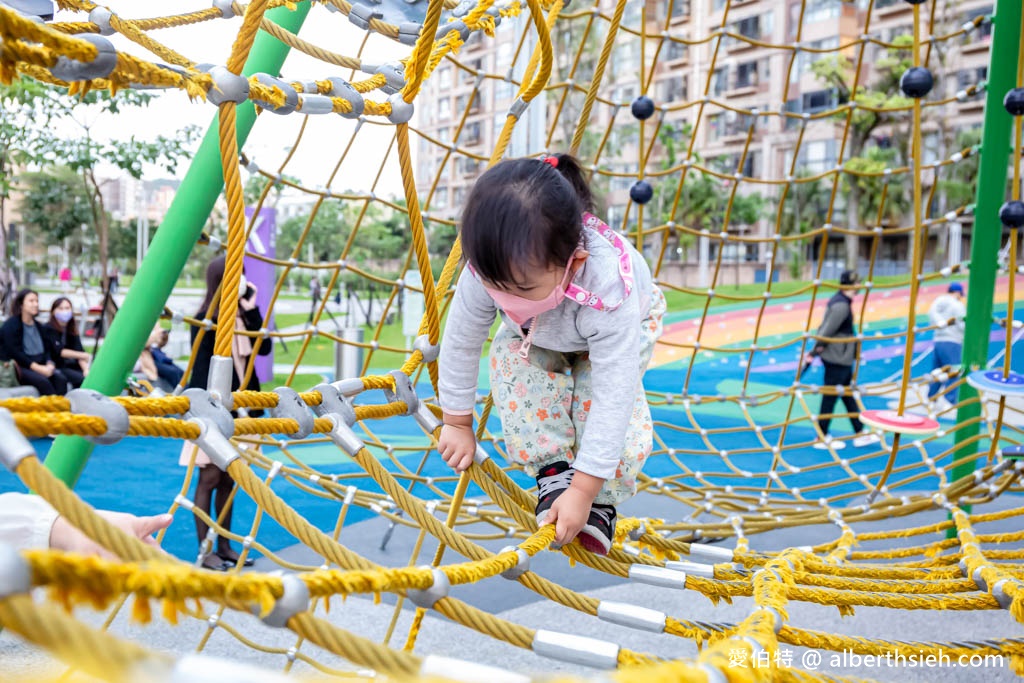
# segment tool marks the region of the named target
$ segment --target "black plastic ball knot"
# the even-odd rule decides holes
[[[631,187],[629,192],[631,200],[636,203],[642,205],[647,203],[653,198],[653,188],[647,181],[642,180],[638,181]]]
[[[1017,200],[1005,202],[1000,209],[999,215],[1002,223],[1009,228],[1019,228],[1024,226],[1024,202]]]
[[[925,0],[905,0],[907,3],[913,5],[922,4],[927,1]]]
[[[1003,102],[1005,109],[1013,116],[1019,116],[1024,115],[1024,88],[1014,88],[1007,93]]]
[[[645,95],[641,95],[634,100],[631,105],[631,111],[633,116],[639,120],[645,120],[651,117],[654,113],[655,109],[655,105],[652,99]]]
[[[914,98],[921,98],[927,95],[931,90],[934,84],[934,79],[929,70],[923,67],[910,67],[902,76],[900,80],[900,87],[902,91],[906,96]]]

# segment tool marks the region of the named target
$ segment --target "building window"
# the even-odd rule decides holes
[[[754,150],[749,150],[745,158],[742,170],[742,174],[746,177],[751,178],[759,177],[761,173],[761,152]]]
[[[446,67],[439,70],[438,75],[439,83],[438,81],[439,87],[442,91],[449,90],[452,86],[452,69],[447,67]]]
[[[798,165],[811,174],[820,174],[834,169],[837,164],[836,139],[807,142],[803,144],[799,156]]]
[[[820,50],[830,51],[839,48],[839,42],[838,38],[829,38],[807,43],[807,50],[803,50],[798,54],[794,60],[793,67],[790,74],[791,83],[795,83],[799,81],[801,76],[811,72],[811,66],[815,63],[827,57],[827,53],[815,51]]]
[[[479,122],[473,122],[466,124],[463,130],[462,140],[467,145],[478,145],[481,141],[481,126]]]
[[[976,40],[990,37],[992,33],[992,21],[984,21],[970,37]],[[966,21],[973,21],[980,16],[984,16],[991,15],[993,11],[993,6],[986,6],[988,7],[979,8],[966,13],[965,18]]]
[[[721,67],[713,71],[711,83],[711,94],[715,96],[720,96],[728,89],[729,73],[728,67]]]
[[[738,65],[736,73],[736,79],[735,88],[741,88],[752,87],[758,85],[760,81],[759,72],[760,61],[743,62]]]
[[[732,31],[750,39],[757,40],[761,40],[770,38],[773,30],[773,12],[767,12],[763,14],[747,17],[738,21],[733,24]]]
[[[838,18],[841,12],[841,0],[807,0],[804,12],[804,22],[809,23]],[[881,8],[886,0],[876,0],[876,8]],[[896,0],[899,2],[904,2],[904,0]]]
[[[663,104],[668,104],[686,101],[688,98],[688,76],[676,77],[675,75],[660,81],[661,94],[659,98]]]
[[[450,99],[446,97],[438,98],[437,113],[437,120],[441,121],[449,119],[451,115]]]
[[[682,17],[686,17],[690,15],[690,0],[671,0],[671,16],[675,18]]]
[[[972,69],[963,70],[956,72],[958,89],[963,90],[971,86],[979,84],[987,78],[987,66],[983,66]]]
[[[432,204],[434,209],[445,209],[448,205],[448,187],[443,185],[439,185],[434,195]]]
[[[688,47],[686,44],[673,40],[669,40],[666,50],[666,61],[674,61],[683,59],[687,57]]]

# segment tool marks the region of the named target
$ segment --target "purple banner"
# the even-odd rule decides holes
[[[260,211],[256,224],[249,237],[246,247],[247,254],[244,260],[245,278],[257,288],[257,304],[264,317],[264,326],[269,330],[275,330],[273,316],[268,314],[268,310],[275,282],[273,265],[248,255],[250,253],[272,258],[276,257],[275,245],[276,235],[276,209],[263,207]],[[269,355],[256,357],[255,365],[256,375],[261,383],[271,382],[273,378],[273,350]],[[253,207],[246,207],[245,213],[247,221],[251,219],[253,212]]]

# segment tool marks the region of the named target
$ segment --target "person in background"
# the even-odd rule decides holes
[[[39,311],[39,302],[38,293],[30,289],[22,289],[16,294],[11,306],[11,315],[0,328],[0,344],[9,358],[15,361],[18,367],[20,384],[34,386],[40,395],[65,395],[70,387],[68,378],[56,365],[53,359],[58,356],[50,341],[49,336],[41,331],[41,326],[35,319]]]
[[[59,279],[61,283],[61,289],[64,294],[70,293],[71,289],[72,274],[70,268],[64,265],[59,272]]]
[[[0,543],[13,547],[17,550],[42,549],[48,548],[86,555],[95,555],[110,559],[117,559],[114,555],[88,537],[64,518],[42,497],[23,493],[10,492],[0,494]],[[170,514],[140,517],[126,513],[98,510],[97,514],[125,532],[154,547],[160,547],[151,535],[166,528],[174,521]]]
[[[321,293],[322,291],[320,282],[318,277],[313,277],[310,282],[311,302],[311,308],[309,320],[311,322],[316,313],[317,304],[318,304],[321,298]]]
[[[140,360],[142,371],[153,386],[167,392],[173,392],[180,382],[184,374],[184,370],[175,364],[173,360],[162,350],[169,341],[169,332],[158,324],[153,330],[142,353]]]
[[[190,442],[186,442],[178,464],[188,467],[194,455],[199,477],[194,496],[195,506],[220,522],[225,529],[230,529],[232,512],[228,503],[234,484],[230,475],[213,465],[207,454]],[[254,342],[250,337],[236,333],[240,331],[259,331],[263,325],[263,317],[256,304],[256,287],[246,281],[243,272],[238,291],[239,303],[233,327],[236,332],[232,341],[233,368],[231,390],[239,390],[247,373],[249,377],[244,390],[260,391],[260,384],[255,371],[248,372]],[[219,325],[217,310],[219,293],[225,270],[225,258],[221,256],[211,261],[207,268],[205,297],[195,317],[201,320],[207,318]],[[214,352],[215,332],[211,331],[204,334],[195,352],[195,359],[188,387],[207,388],[209,369]],[[219,536],[216,551],[203,559],[203,567],[223,571],[235,567],[240,555],[233,550],[227,537]],[[210,527],[196,515],[196,532],[201,547]],[[263,339],[259,346],[258,355],[268,355],[271,350],[270,339]],[[193,327],[191,331],[194,349],[199,328]],[[262,415],[262,410],[252,410],[247,414],[253,418]],[[214,493],[216,493],[216,514],[211,514]],[[245,566],[253,565],[253,559],[250,555],[245,561]]]
[[[947,366],[960,366],[964,339],[966,310],[964,286],[960,283],[955,281],[949,285],[947,293],[936,298],[929,308],[929,324],[936,328],[933,334],[933,369],[937,370]],[[948,388],[953,382],[952,378],[941,381],[936,381],[930,384],[928,398],[938,410],[945,410],[957,403],[958,387]]]
[[[48,337],[54,351],[53,361],[56,367],[63,373],[74,388],[80,388],[89,370],[90,354],[84,351],[78,331],[71,302],[68,297],[57,297],[51,306],[50,319],[42,329]]]
[[[820,357],[824,366],[824,385],[846,389],[852,382],[854,364],[857,360],[858,352],[852,307],[852,298],[857,292],[860,279],[856,271],[848,270],[841,273],[840,282],[841,288],[828,302],[824,318],[816,334],[819,339],[812,351],[807,354],[804,363],[811,363],[815,357]],[[814,448],[839,450],[846,447],[844,442],[831,439],[828,434],[833,410],[839,397],[835,394],[822,393],[818,424],[823,438],[814,444]],[[852,443],[856,448],[878,443],[879,437],[867,430],[858,418],[859,407],[851,393],[847,390],[842,393],[842,401],[850,415],[850,421],[856,435]]]

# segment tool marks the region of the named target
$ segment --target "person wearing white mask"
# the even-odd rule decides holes
[[[271,339],[254,339],[243,332],[255,332],[263,328],[263,317],[256,304],[256,287],[245,280],[244,271],[238,289],[239,299],[232,342],[233,368],[231,390],[260,391],[260,384],[254,368],[250,368],[252,354],[267,355],[271,350]],[[234,483],[230,476],[213,465],[207,455],[193,443],[186,441],[180,455],[179,464],[188,467],[194,458],[199,475],[194,498],[195,506],[220,522],[225,530],[231,527],[231,509],[228,504]],[[219,294],[225,271],[225,256],[219,256],[209,263],[206,272],[206,295],[195,317],[200,320],[208,319],[219,325],[218,314]],[[192,327],[191,334],[194,351],[194,362],[188,388],[207,388],[209,369],[215,346],[215,331],[205,332],[197,347],[198,327]],[[229,538],[222,536],[217,539],[216,549],[203,558],[202,565],[208,569],[224,571],[235,566],[239,558],[238,552],[232,549]],[[198,542],[202,545],[209,528],[198,515],[195,519]],[[248,417],[262,416],[262,410],[248,410]],[[245,560],[246,567],[254,564],[251,556]],[[217,501],[213,507],[214,493]]]
[[[68,298],[63,296],[57,298],[52,304],[48,323],[43,328],[44,333],[48,336],[53,348],[53,360],[56,367],[62,371],[74,388],[80,388],[88,373],[91,356],[84,350],[77,327],[71,302]]]

